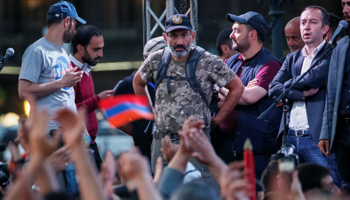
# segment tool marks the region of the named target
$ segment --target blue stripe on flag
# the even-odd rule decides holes
[[[114,115],[118,114],[122,112],[130,109],[131,110],[137,110],[141,112],[144,112],[149,113],[150,111],[148,107],[146,106],[139,105],[131,103],[122,103],[110,108],[109,109],[105,111],[106,116],[109,117],[110,117]]]

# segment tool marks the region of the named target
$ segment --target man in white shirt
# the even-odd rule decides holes
[[[336,184],[340,186],[340,176],[334,161],[328,164],[326,158],[321,152],[317,146],[321,130],[322,122],[322,117],[324,109],[326,96],[326,89],[328,70],[332,52],[327,50],[330,46],[324,39],[329,29],[329,17],[327,12],[324,8],[317,6],[309,6],[305,8],[300,17],[300,29],[302,38],[305,44],[304,48],[288,55],[281,69],[271,83],[269,93],[270,97],[279,96],[287,88],[296,81],[299,76],[307,71],[312,66],[316,65],[301,81],[295,84],[293,88],[286,97],[289,102],[290,108],[289,118],[287,119],[289,131],[287,135],[284,139],[284,142],[293,144],[301,162],[313,162],[326,167],[330,167],[332,172],[332,176]],[[322,55],[326,52],[325,56]]]

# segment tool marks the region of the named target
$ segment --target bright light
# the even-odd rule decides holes
[[[9,127],[11,126],[18,125],[19,115],[18,115],[14,113],[10,112],[6,114],[1,116],[0,120],[5,127]]]
[[[28,101],[26,99],[24,102],[24,109],[25,115],[29,116],[30,110],[30,105]]]

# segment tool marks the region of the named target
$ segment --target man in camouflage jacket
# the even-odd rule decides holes
[[[157,157],[162,155],[160,151],[161,145],[161,140],[165,135],[169,135],[173,143],[179,143],[180,139],[178,133],[181,129],[182,125],[187,118],[193,115],[196,120],[201,119],[209,119],[203,130],[209,138],[208,128],[217,126],[225,119],[227,115],[236,105],[244,89],[243,85],[235,73],[226,66],[219,57],[205,51],[200,57],[196,69],[196,78],[209,103],[213,93],[213,86],[216,82],[219,87],[225,87],[229,90],[229,94],[224,103],[220,111],[215,117],[211,118],[209,108],[204,101],[199,93],[193,90],[186,80],[172,80],[164,79],[159,85],[156,90],[154,111],[156,128],[152,144],[152,169],[154,169]],[[196,32],[192,30],[190,20],[187,16],[178,14],[170,17],[166,20],[164,38],[171,52],[171,57],[166,76],[186,77],[185,66],[190,53],[193,49],[192,44],[196,36]],[[148,56],[135,75],[133,82],[134,91],[136,95],[146,95],[145,86],[150,82],[155,81],[157,73],[161,60],[163,50],[159,50]],[[191,158],[191,163],[195,165],[203,174],[204,168]]]

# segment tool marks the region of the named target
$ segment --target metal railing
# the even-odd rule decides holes
[[[179,12],[175,6],[175,0],[166,0],[166,7],[162,13],[159,17],[155,14],[151,7],[151,0],[143,0],[142,8],[143,10],[143,44],[145,45],[148,40],[150,40],[157,29],[160,28],[164,31],[165,30],[164,26],[165,18],[171,16],[175,14],[179,14]],[[190,1],[190,5],[186,13],[182,13],[180,14],[185,14],[190,17],[191,22],[193,27],[192,26],[193,30],[197,31],[198,27],[198,6],[197,0],[188,0]],[[182,11],[186,11],[187,4],[187,0],[180,0],[180,12]],[[155,23],[152,28],[151,20],[151,16],[155,21],[157,23]],[[196,40],[192,43],[196,44]]]

